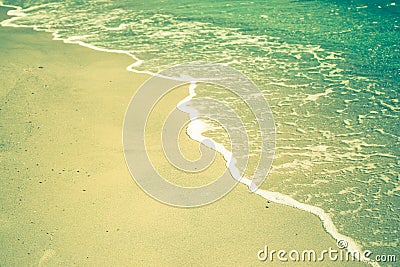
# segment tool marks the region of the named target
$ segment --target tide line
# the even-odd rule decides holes
[[[227,166],[233,177],[241,183],[247,185],[250,189],[251,180],[241,176],[239,171],[236,166],[236,160],[233,156],[233,153],[227,149],[221,144],[210,138],[201,135],[206,129],[206,125],[198,120],[198,112],[194,109],[186,105],[195,95],[196,82],[192,82],[189,87],[189,96],[178,103],[177,108],[188,114],[191,120],[188,126],[187,134],[191,138],[210,147],[223,155]],[[25,28],[31,28],[36,31],[41,32],[47,32],[52,34],[53,40],[62,41],[65,43],[77,44],[84,47],[95,50],[110,53],[125,54],[133,59],[134,63],[126,67],[127,71],[155,76],[159,76],[164,78],[171,79],[171,77],[167,77],[148,71],[142,71],[135,69],[144,62],[129,51],[102,48],[86,43],[82,40],[90,36],[72,36],[68,38],[62,38],[60,34],[56,30],[42,29],[35,25],[19,25],[13,22],[27,15],[20,6],[7,5],[0,1],[0,6],[14,8],[13,10],[9,10],[6,14],[12,17],[0,22],[0,25],[4,27]],[[333,223],[329,215],[321,208],[299,202],[287,195],[280,193],[257,189],[254,193],[272,202],[288,206],[309,212],[317,216],[322,221],[324,229],[337,241],[344,240],[348,242],[347,250],[356,250],[362,252],[361,248],[357,244],[353,239],[339,233]],[[378,263],[369,261],[363,257],[359,259],[368,263],[375,267],[380,267]],[[211,140],[214,146],[210,145],[206,142],[201,142],[206,139]],[[41,6],[34,6],[25,10],[38,8]]]
[[[196,82],[191,82],[189,88],[189,96],[188,96],[177,104],[177,108],[182,111],[189,114],[190,121],[187,129],[187,133],[190,138],[201,143],[222,154],[226,162],[226,165],[234,179],[241,183],[246,185],[250,188],[252,184],[251,180],[240,175],[240,172],[236,166],[237,161],[234,157],[233,153],[227,149],[221,144],[211,138],[205,137],[202,133],[206,131],[206,127],[205,123],[201,123],[198,118],[199,114],[194,108],[187,106],[191,99],[196,96],[195,90],[196,86]],[[375,267],[381,266],[376,262],[370,261],[364,257],[362,250],[352,238],[339,233],[332,220],[328,214],[322,209],[318,207],[299,202],[291,197],[282,193],[269,191],[258,188],[254,193],[272,202],[305,211],[315,215],[320,219],[326,232],[332,236],[337,242],[345,240],[347,244],[346,250],[360,252],[360,254],[355,254],[358,260],[368,263]],[[206,139],[211,140],[214,145],[207,145],[207,143],[203,142]]]

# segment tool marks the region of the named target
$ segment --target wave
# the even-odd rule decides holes
[[[197,119],[198,111],[186,105],[191,100],[196,96],[195,88],[197,83],[192,82],[189,87],[189,95],[177,104],[177,108],[182,111],[189,114],[190,122],[187,129],[187,133],[190,138],[211,148],[222,154],[226,162],[226,165],[233,177],[241,183],[248,186],[250,189],[252,182],[250,179],[241,176],[235,164],[236,160],[232,152],[227,149],[223,145],[208,137],[202,135],[206,130],[206,126]],[[35,6],[25,9],[21,7],[12,5],[6,5],[0,2],[0,6],[11,8],[7,13],[11,18],[1,21],[0,25],[4,27],[27,28],[31,28],[36,31],[45,32],[52,34],[54,40],[66,43],[75,44],[95,50],[110,53],[125,54],[133,59],[134,63],[126,67],[126,70],[136,73],[147,74],[152,76],[161,76],[159,74],[149,71],[144,71],[135,69],[144,62],[132,53],[128,51],[113,49],[102,48],[88,43],[84,41],[88,36],[71,36],[63,39],[57,30],[44,29],[34,25],[21,25],[13,23],[21,18],[28,16],[24,11],[40,8],[40,6]],[[254,193],[269,201],[279,204],[299,209],[310,213],[318,217],[321,221],[325,230],[329,234],[338,242],[343,240],[347,241],[347,250],[363,252],[361,247],[351,238],[340,233],[335,226],[330,216],[321,208],[300,202],[287,195],[278,192],[274,192],[261,189],[257,189]],[[326,92],[314,95],[309,95],[310,100],[314,101],[320,96],[329,94],[331,92],[327,90]],[[364,261],[374,266],[380,266],[378,263],[369,261],[361,253],[361,257],[356,260]],[[122,24],[115,28],[108,29],[114,31],[123,29],[125,26]],[[204,141],[206,139],[211,140],[212,144],[207,145]],[[162,76],[164,78],[170,79],[172,77]]]
[[[234,178],[241,183],[246,185],[250,188],[252,184],[251,180],[240,175],[240,172],[234,163],[238,161],[234,157],[233,153],[227,149],[221,144],[208,137],[201,134],[206,131],[206,126],[198,121],[198,112],[194,109],[186,105],[196,95],[195,91],[196,85],[195,81],[189,85],[189,95],[185,99],[178,103],[177,108],[186,113],[188,113],[191,121],[188,126],[187,134],[188,134],[190,138],[204,144],[208,147],[215,150],[223,155],[227,167]],[[347,243],[347,250],[352,251],[362,251],[359,245],[351,238],[339,233],[332,220],[328,214],[322,209],[318,207],[302,203],[287,195],[278,192],[274,192],[261,189],[257,189],[254,193],[269,201],[291,207],[308,212],[317,216],[322,222],[324,228],[328,234],[329,234],[338,242],[345,240]],[[361,252],[361,257],[357,260],[365,261],[375,267],[380,265],[378,263],[369,261],[363,257]],[[211,140],[213,144],[212,145],[208,145],[203,142],[205,139]]]

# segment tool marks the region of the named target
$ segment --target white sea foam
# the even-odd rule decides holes
[[[62,38],[58,31],[39,28],[38,26],[32,25],[34,26],[26,25],[20,25],[12,23],[22,17],[26,16],[21,7],[15,6],[4,5],[0,2],[2,7],[3,6],[15,8],[15,10],[9,10],[6,15],[12,16],[11,18],[1,21],[0,25],[4,27],[27,28],[31,28],[37,31],[44,31],[52,34],[53,40],[62,41],[65,43],[69,43],[76,44],[95,50],[100,51],[111,53],[125,54],[132,58],[135,62],[127,67],[126,69],[133,72],[147,74],[151,75],[155,75],[155,73],[143,71],[138,71],[133,68],[142,64],[142,61],[129,51],[102,48],[94,45],[83,42],[83,40],[91,35],[77,36],[72,36],[68,38]],[[35,9],[41,6],[34,6],[29,9]]]
[[[105,28],[106,30],[117,31],[123,30],[127,28],[129,25],[124,23],[121,24],[117,27],[109,27]]]
[[[362,252],[362,250],[358,244],[351,238],[339,233],[332,220],[329,215],[321,208],[299,202],[287,195],[278,192],[274,192],[261,189],[258,188],[255,192],[258,195],[269,201],[295,208],[314,214],[321,220],[324,228],[336,241],[344,240],[348,243],[347,250],[356,251]],[[201,143],[206,139],[211,139],[202,135],[202,134],[206,129],[205,123],[199,123],[198,116],[199,115],[197,111],[187,105],[192,98],[196,96],[195,90],[196,86],[195,81],[189,85],[189,95],[185,99],[178,103],[177,107],[182,111],[189,114],[191,121],[188,126],[187,134],[193,139]],[[250,179],[241,176],[239,171],[235,164],[237,161],[232,153],[221,144],[212,139],[213,146],[209,146],[222,154],[227,163],[226,164],[233,177],[241,183],[246,185],[250,188],[253,183]],[[375,262],[370,262],[361,255],[359,260],[367,262],[373,266],[379,266],[379,264]]]
[[[4,4],[1,0],[0,2],[0,6],[12,8],[19,10],[17,9],[21,9],[21,7],[12,5],[8,5]]]
[[[202,143],[222,154],[226,162],[226,165],[235,179],[249,187],[253,184],[251,180],[241,176],[240,172],[236,166],[237,161],[232,153],[221,144],[212,139],[213,145],[206,145],[210,143],[202,141],[211,139],[201,134],[206,131],[207,127],[205,123],[198,119],[198,112],[186,104],[196,95],[195,91],[196,83],[192,82],[189,87],[189,96],[182,100],[177,106],[182,111],[189,114],[191,121],[187,129],[187,133],[192,139]],[[5,5],[0,1],[0,6],[15,8],[14,10],[9,10],[7,14],[13,17],[0,22],[1,26],[21,28],[32,28],[37,31],[43,31],[51,33],[54,40],[60,40],[66,43],[71,43],[80,45],[94,50],[112,53],[125,54],[133,59],[134,63],[125,68],[128,70],[137,73],[161,76],[155,73],[147,71],[140,71],[134,68],[141,65],[144,62],[128,51],[102,48],[83,42],[89,35],[81,36],[72,36],[68,38],[62,38],[60,34],[54,30],[44,29],[34,25],[19,25],[12,22],[26,16],[21,7],[9,5]],[[281,193],[258,189],[253,192],[270,201],[309,212],[319,217],[326,231],[336,240],[345,240],[349,243],[347,249],[361,251],[361,249],[354,240],[347,236],[340,234],[327,213],[321,208],[299,202],[287,195]],[[333,91],[329,89],[323,93],[308,96],[307,100],[315,101],[321,96],[325,96]],[[319,61],[325,60],[319,57],[316,52],[323,49],[318,47],[316,48],[309,48],[309,52]],[[121,30],[128,26],[122,24],[116,28],[109,28],[109,30]],[[40,8],[40,6],[34,6],[24,10],[30,10]],[[275,83],[277,85],[291,87],[293,86],[281,83]],[[374,266],[380,266],[375,262],[367,262]],[[359,259],[365,261],[365,258]]]
[[[333,90],[331,89],[326,89],[324,93],[312,94],[311,96],[311,94],[307,96],[306,100],[311,101],[317,101],[319,97],[324,96],[326,96],[333,92]]]

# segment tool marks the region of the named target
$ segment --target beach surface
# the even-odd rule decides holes
[[[249,192],[246,186],[240,184],[221,200],[203,207],[189,209],[172,207],[158,202],[142,191],[132,178],[126,166],[122,149],[122,127],[125,110],[134,92],[149,77],[124,70],[132,61],[128,56],[96,51],[76,45],[51,40],[51,34],[34,32],[30,29],[0,27],[0,65],[2,76],[0,83],[0,158],[1,162],[0,175],[0,266],[215,266],[278,266],[283,264],[276,259],[272,262],[259,262],[256,253],[267,245],[270,249],[291,251],[337,249],[336,241],[324,231],[321,222],[316,216],[293,208],[270,203],[267,209],[264,198]],[[165,114],[189,93],[184,89],[174,92],[174,97],[167,98],[156,113]],[[148,127],[149,135],[155,140],[152,150],[155,155],[162,153],[162,148],[156,145],[160,130],[155,127],[164,116],[154,116],[155,122]],[[195,158],[198,144],[183,134],[180,138],[181,148]],[[355,266],[364,264],[358,263],[332,262],[327,259],[323,263],[297,262],[295,266]],[[212,172],[223,172],[225,166],[222,157],[218,154]],[[165,174],[171,168],[160,163]]]

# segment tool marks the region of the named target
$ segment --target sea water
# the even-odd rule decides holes
[[[2,23],[6,26],[32,27],[38,30],[53,32],[56,38],[110,52],[125,53],[133,58],[131,71],[154,73],[179,63],[197,61],[220,62],[238,69],[254,81],[270,104],[276,125],[276,151],[271,171],[263,185],[260,194],[275,201],[305,209],[319,216],[329,232],[339,238],[339,232],[355,240],[357,244],[378,254],[399,254],[399,219],[400,215],[399,148],[400,34],[400,4],[396,0],[310,1],[279,0],[261,1],[184,1],[180,0],[148,1],[105,1],[5,0],[3,4],[17,6],[22,9],[8,13],[16,17]],[[220,91],[204,87],[195,93],[229,102],[230,96]],[[225,143],[216,126],[214,131],[209,129],[207,134],[220,143]],[[255,130],[253,150],[257,150],[257,134]],[[252,117],[248,116],[247,126],[252,127]]]

